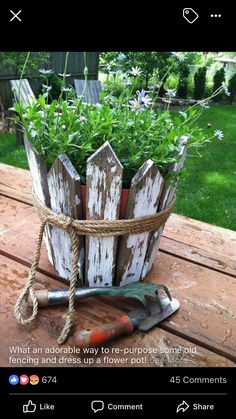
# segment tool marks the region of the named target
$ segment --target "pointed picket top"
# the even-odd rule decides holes
[[[80,192],[80,177],[72,164],[66,155],[60,155],[55,161],[48,174],[48,182],[51,204],[51,208],[55,213],[69,216],[75,219],[82,219],[82,204]],[[72,257],[70,237],[68,233],[55,227],[51,227],[51,240],[54,256],[54,268],[58,271],[59,275],[68,280],[70,276],[72,264]],[[79,253],[78,274],[79,284],[82,285],[83,279],[84,251],[84,239],[78,236],[79,244]]]
[[[155,258],[160,245],[160,241],[164,226],[159,229],[151,234],[146,256],[145,259],[141,278],[143,280],[152,267]],[[179,161],[175,163],[170,167],[169,172],[173,172],[177,174],[179,173],[183,166],[186,158],[187,150],[187,145],[188,137],[183,135],[180,140],[180,149],[178,157],[179,157]],[[159,206],[158,211],[164,210],[170,203],[175,195],[178,183],[178,179],[174,185],[165,185],[162,192]]]
[[[47,177],[47,168],[46,164],[38,153],[33,147],[25,135],[24,140],[27,157],[30,169],[32,180],[34,191],[36,195],[42,202],[48,206],[50,206],[50,200],[48,188]]]
[[[57,157],[53,164],[48,173],[48,183],[53,184],[57,186],[57,190],[55,189],[56,194],[51,197],[51,207],[54,212],[58,213],[62,213],[66,215],[70,216],[76,219],[82,219],[82,205],[80,193],[80,177],[78,173],[67,156],[63,154]]]
[[[123,167],[114,152],[109,142],[107,141],[91,156],[87,159],[87,187],[90,193],[87,193],[87,210],[86,219],[117,219],[117,207],[119,203],[115,192],[118,188],[118,194],[121,187],[122,175],[123,171]],[[116,213],[112,214],[110,204],[115,203],[114,208]]]
[[[105,142],[87,161],[87,209],[86,218],[97,220],[113,220],[118,219],[122,184],[122,178],[123,168],[109,143]],[[92,286],[107,286],[113,284],[116,255],[117,237],[98,238],[94,237],[86,237],[86,273],[87,285]]]
[[[151,160],[147,160],[138,171],[132,180],[126,212],[125,218],[133,218],[156,214],[163,185],[163,179],[155,163]],[[143,264],[145,257],[148,243],[149,233],[136,234],[122,237],[119,248],[117,260],[117,284],[124,285],[140,280]]]

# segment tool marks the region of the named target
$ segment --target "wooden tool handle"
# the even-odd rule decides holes
[[[44,289],[42,290],[35,290],[34,293],[38,301],[38,306],[41,307],[45,307],[49,305],[48,296],[48,290]],[[28,298],[28,305],[31,306],[32,306],[32,302],[30,296]]]
[[[134,325],[130,319],[127,315],[123,315],[116,320],[116,321],[99,326],[89,330],[84,330],[79,332],[75,334],[74,339],[75,337],[75,345],[80,348],[92,347],[96,347],[106,343],[116,337],[127,334],[131,334],[134,329]]]

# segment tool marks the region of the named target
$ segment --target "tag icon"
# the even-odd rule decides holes
[[[183,11],[183,17],[191,24],[195,22],[198,18],[199,16],[196,12],[196,11],[191,8],[184,8]]]

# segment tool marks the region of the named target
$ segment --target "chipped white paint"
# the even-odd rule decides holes
[[[38,154],[32,147],[25,136],[24,140],[26,152],[30,169],[32,180],[34,191],[36,195],[44,204],[48,204],[45,194],[44,182],[45,182],[44,178],[45,172],[46,170],[42,172],[39,169],[39,162],[41,158]]]
[[[160,245],[161,236],[164,228],[164,226],[157,230],[151,235],[145,260],[142,272],[141,278],[143,280],[152,267],[155,258]],[[158,211],[162,211],[169,205],[173,198],[175,194],[178,182],[178,180],[175,185],[167,186],[166,184],[163,190]],[[179,161],[173,165],[169,170],[178,173],[182,169],[186,157],[187,149],[187,142],[188,138],[184,136],[180,140],[180,144]]]
[[[69,160],[66,155],[62,155],[57,158],[48,174],[48,184],[52,210],[58,214],[64,213],[62,214],[75,218],[82,218],[82,208],[80,196],[80,177]],[[55,227],[51,227],[51,241],[54,253],[54,267],[63,278],[69,280],[72,266],[72,250],[70,237],[68,233]],[[80,254],[79,255],[78,271],[80,286],[83,281],[84,249],[82,237],[78,237]]]
[[[36,151],[31,145],[28,141],[26,135],[24,135],[24,141],[26,152],[31,174],[33,187],[35,195],[45,204],[50,207],[50,201],[47,180],[47,169],[46,165]],[[48,226],[46,226],[44,232],[44,241],[47,249],[49,261],[53,264],[53,256],[52,247],[50,243],[51,237],[51,228]]]
[[[146,215],[151,215],[156,213],[160,195],[162,190],[163,183],[163,179],[159,172],[157,167],[152,160],[147,160],[132,180],[128,203],[125,218],[134,218]],[[117,282],[119,282],[121,286],[134,282],[139,281],[141,275],[149,239],[150,233],[146,233],[130,235],[127,237],[122,237],[117,260]]]
[[[75,195],[75,203],[76,205],[80,205],[81,201],[79,197],[77,196],[79,195]]]
[[[86,219],[97,219],[114,220],[118,218],[119,214],[119,209],[122,181],[122,173],[123,169],[109,143],[107,142],[89,158],[87,162],[87,210]],[[87,282],[90,287],[103,286],[111,286],[113,283],[117,242],[117,238],[113,237],[102,238],[90,237],[86,238],[86,278]]]

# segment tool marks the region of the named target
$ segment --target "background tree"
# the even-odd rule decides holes
[[[183,99],[187,98],[188,94],[188,77],[190,72],[189,68],[185,65],[184,66],[183,64],[182,69],[179,70],[179,76],[177,90],[177,97],[183,98]]]
[[[198,99],[196,100],[202,99],[205,97],[205,93],[206,75],[207,70],[206,66],[203,66],[198,69],[194,76],[194,94],[193,92],[194,99]]]
[[[213,78],[213,92],[214,92],[222,86],[222,84],[225,80],[225,72],[224,68],[220,68],[222,69],[217,70]],[[215,98],[214,96],[213,101],[218,102],[219,102],[223,99],[224,95],[224,93],[219,93]]]
[[[0,52],[0,65],[5,67],[6,66],[12,67],[19,75],[22,70],[27,56],[27,52],[12,52],[6,51],[8,52]],[[46,62],[49,55],[47,52],[31,52],[29,58],[25,71],[25,77],[31,77],[36,74],[38,75],[38,69],[44,66]]]
[[[228,85],[228,89],[230,93],[230,96],[227,96],[227,98],[230,104],[232,104],[236,95],[236,72],[231,78],[229,81]]]

